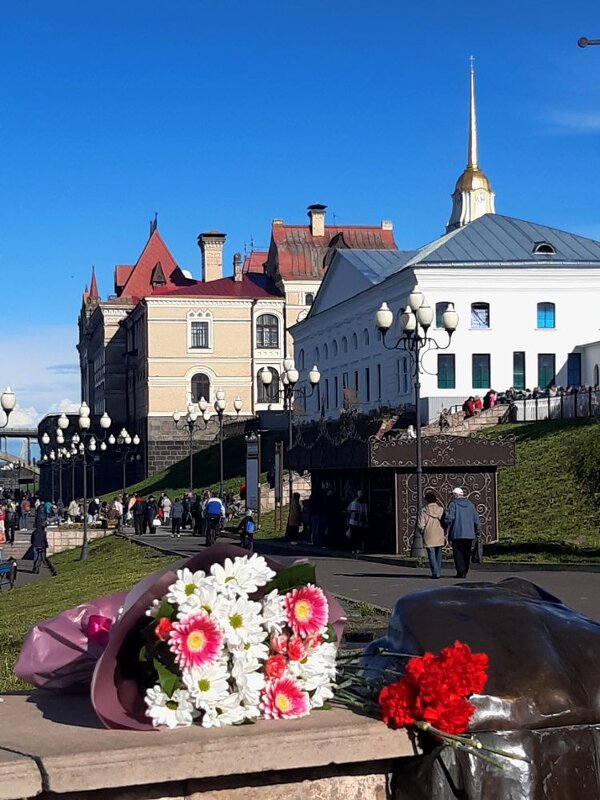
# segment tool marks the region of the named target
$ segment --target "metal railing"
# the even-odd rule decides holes
[[[591,388],[574,392],[570,394],[562,394],[554,396],[541,396],[536,398],[518,399],[509,402],[507,413],[504,419],[509,422],[530,422],[560,419],[570,419],[600,417],[600,391]]]

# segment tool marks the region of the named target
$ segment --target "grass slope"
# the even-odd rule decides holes
[[[58,576],[9,591],[0,591],[0,691],[11,691],[25,688],[12,671],[26,631],[35,623],[88,600],[115,592],[129,589],[144,576],[174,560],[151,549],[140,547],[112,536],[90,544],[90,559],[84,563],[79,561],[79,549],[59,554],[52,559],[58,570]]]
[[[552,557],[558,560],[600,560],[599,516],[592,501],[583,491],[573,475],[571,464],[573,453],[589,447],[590,437],[600,437],[600,424],[596,421],[552,421],[498,426],[490,432],[490,436],[514,435],[516,442],[516,466],[509,468],[500,468],[498,475],[498,507],[500,543],[490,548],[491,554],[528,557]]]

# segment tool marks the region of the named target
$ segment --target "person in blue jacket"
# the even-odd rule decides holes
[[[452,491],[452,498],[447,507],[445,517],[445,525],[448,538],[452,546],[457,578],[465,578],[468,573],[471,560],[471,552],[475,541],[481,534],[481,522],[477,511],[473,503],[466,498],[462,488],[458,487]]]

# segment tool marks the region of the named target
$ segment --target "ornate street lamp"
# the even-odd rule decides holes
[[[5,421],[0,427],[1,428],[7,427],[10,415],[16,406],[16,395],[8,385],[0,397],[0,404],[6,417]]]
[[[303,387],[297,389],[296,385],[301,377],[295,366],[294,359],[286,358],[283,363],[282,382],[283,388],[274,392],[270,388],[273,378],[273,374],[269,368],[265,366],[258,374],[269,399],[276,400],[283,399],[284,407],[288,414],[288,455],[293,446],[293,414],[294,398],[299,395],[304,398],[312,396],[320,381],[320,373],[316,364],[308,373],[308,381],[311,387],[311,392],[307,395]],[[292,471],[288,463],[289,502],[291,503],[293,492],[293,484]]]
[[[216,398],[213,406],[217,415],[219,427],[220,474],[220,496],[223,500],[224,486],[224,457],[223,452],[224,430],[224,423],[226,419],[231,419],[238,418],[242,407],[242,399],[237,395],[234,401],[234,407],[235,415],[229,415],[225,413],[227,401],[223,389],[218,389],[216,393]],[[206,417],[208,410],[206,407],[203,413],[203,417],[208,425]],[[199,403],[200,407],[202,407],[202,402]],[[209,414],[208,419],[211,419]]]
[[[448,335],[448,343],[443,347],[428,333],[434,319],[434,312],[427,302],[419,287],[414,287],[408,298],[408,304],[400,315],[399,322],[402,333],[394,342],[388,344],[387,335],[393,325],[394,315],[385,301],[375,314],[375,325],[381,333],[384,346],[389,350],[400,349],[409,353],[412,358],[415,405],[415,428],[417,496],[415,525],[411,548],[411,556],[418,557],[425,555],[422,536],[417,525],[422,508],[423,494],[423,469],[420,395],[421,383],[422,360],[425,353],[431,350],[444,350],[450,347],[452,336],[458,325],[459,319],[453,304],[449,303],[442,316],[442,326]]]
[[[118,453],[118,459],[122,465],[122,493],[124,498],[127,483],[126,478],[126,465],[142,458],[140,454],[135,452],[141,441],[139,436],[136,434],[132,437],[124,427],[116,438],[112,433],[108,439],[108,444],[112,446],[112,449]],[[124,509],[125,513],[128,509]]]

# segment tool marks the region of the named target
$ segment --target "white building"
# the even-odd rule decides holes
[[[300,371],[317,363],[322,374],[319,396],[306,401],[307,416],[337,416],[345,399],[365,412],[383,406],[395,407],[411,402],[413,395],[410,355],[401,350],[386,350],[374,323],[374,314],[384,301],[397,316],[387,338],[388,346],[402,334],[397,321],[414,286],[419,286],[436,315],[430,332],[442,347],[448,344],[448,336],[441,328],[441,316],[450,302],[459,314],[459,325],[448,349],[425,353],[421,392],[427,417],[434,420],[441,408],[463,403],[466,397],[497,389],[598,384],[600,346],[587,345],[600,340],[600,242],[544,226],[494,213],[494,196],[488,180],[478,167],[473,75],[471,70],[470,118],[468,163],[454,190],[452,214],[445,235],[416,251],[337,251],[306,319],[292,327],[296,360]]]

